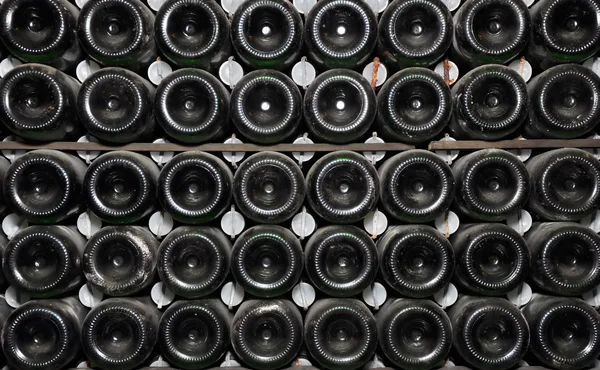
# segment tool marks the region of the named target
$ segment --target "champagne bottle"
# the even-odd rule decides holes
[[[540,295],[535,295],[531,302],[523,310],[523,314],[532,333],[530,350],[537,360],[548,367],[561,370],[590,368],[600,354],[600,316],[596,310],[579,298],[555,297]]]
[[[404,296],[416,298],[422,298],[431,296],[442,289],[450,282],[454,267],[454,253],[451,245],[447,238],[431,226],[422,225],[391,226],[387,231],[377,242],[380,262],[380,273],[386,283],[397,292]]]
[[[533,36],[527,50],[527,58],[536,66],[544,70],[554,65],[562,63],[579,63],[596,54],[600,49],[600,24],[596,16],[600,11],[600,3],[595,0],[576,0],[572,1],[556,0],[540,0],[535,3],[530,10],[533,23]]]
[[[238,168],[234,176],[233,196],[240,211],[247,217],[254,221],[261,223],[280,223],[286,221],[296,214],[302,205],[306,194],[306,186],[303,174],[298,165],[287,156],[276,152],[264,151],[255,154],[246,159]]]
[[[309,309],[305,318],[304,335],[307,348],[313,359],[323,368],[333,370],[358,369],[365,365],[373,356],[377,348],[377,324],[375,318],[368,308],[361,301],[354,299],[322,299],[314,303]]]
[[[154,130],[155,123],[153,115],[154,87],[151,83],[131,71],[122,68],[112,67],[99,70],[86,79],[82,85],[77,98],[77,109],[81,122],[90,133],[99,139],[111,143],[124,143],[147,140],[151,138]]]
[[[386,357],[396,366],[403,369],[431,369],[442,364],[450,351],[452,342],[452,328],[450,320],[442,308],[432,301],[428,300],[404,299],[396,299],[387,302],[375,315],[378,331],[379,345]]]
[[[326,0],[317,2],[310,10],[306,16],[306,44],[310,59],[322,70],[336,68],[348,68],[352,69],[360,67],[365,64],[376,46],[377,40],[377,18],[374,12],[367,2],[361,0],[357,1],[343,0]]]
[[[148,230],[138,226],[107,226],[94,234],[87,242],[83,256],[83,271],[88,283],[107,295],[114,296],[127,296],[145,289],[153,282],[156,272],[158,243],[152,234]]]
[[[156,90],[154,104],[154,114],[157,122],[169,137],[184,143],[197,144],[213,140],[228,132],[229,110],[230,99],[229,93],[218,79],[206,71],[190,68],[183,68],[164,77]],[[212,2],[199,2],[203,4],[212,4]]]
[[[159,174],[159,170],[156,164],[149,158],[137,153],[122,151],[112,151],[104,154],[94,160],[87,170],[84,178],[83,195],[84,201],[92,212],[101,219],[107,222],[122,224],[135,222],[148,215],[153,210],[156,199],[157,185]]]
[[[11,54],[27,62],[48,64],[62,71],[72,70],[81,58],[82,53],[77,36],[76,28],[79,11],[75,5],[65,0],[10,0],[3,2],[0,8],[0,37]]]
[[[526,204],[530,191],[530,176],[523,162],[514,155],[506,151],[498,149],[483,149],[467,155],[457,160],[452,167],[456,183],[455,206],[459,213],[477,220],[488,221],[502,221],[519,211]]]
[[[159,343],[162,353],[169,362],[181,369],[193,369],[204,368],[215,363],[227,351],[230,338],[231,314],[225,305],[216,299],[207,299],[205,300],[177,301],[170,305],[161,317],[159,325]]]
[[[28,370],[38,369],[59,370],[73,365],[80,354],[81,348],[80,334],[83,321],[87,311],[75,296],[62,299],[34,300],[21,305],[8,316],[2,330],[2,349],[9,368]]]
[[[527,6],[523,1],[515,0],[467,0],[458,10],[454,17],[455,32],[453,42],[453,52],[456,56],[456,60],[472,68],[478,66],[491,63],[504,64],[519,55],[525,48],[532,36],[532,20]]]
[[[111,298],[103,301],[92,309],[85,318],[81,330],[82,344],[85,355],[92,367],[108,370],[127,370],[138,368],[151,354],[158,341],[158,329],[160,313],[148,296],[143,298]]]
[[[170,232],[162,241],[159,248],[157,270],[162,282],[176,294],[188,298],[196,298],[210,294],[220,287],[225,280],[229,272],[231,248],[231,242],[219,229],[212,227],[199,227],[181,226]]]
[[[564,148],[549,151],[534,157],[527,162],[527,169],[531,177],[532,191],[527,208],[542,219],[557,221],[577,221],[591,213],[600,206],[600,194],[597,189],[600,185],[600,162],[591,154],[580,149],[571,149]]]
[[[78,20],[78,34],[82,47],[90,57],[105,66],[116,66],[130,69],[139,73],[156,58],[157,52],[153,27],[154,23],[154,15],[141,0],[104,0],[102,1],[88,1],[82,8]]]
[[[450,120],[452,112],[452,99],[450,89],[442,77],[433,71],[426,68],[413,67],[404,69],[390,77],[385,83],[377,95],[377,108],[378,112],[376,123],[380,134],[387,139],[401,142],[418,144],[429,140],[441,133]],[[401,1],[391,4],[401,4],[406,3]]]
[[[303,341],[302,334],[302,317],[296,306],[288,300],[275,299],[271,300],[249,300],[243,303],[237,311],[233,319],[232,330],[232,346],[242,362],[253,368],[270,370],[281,368],[293,361],[300,350]]]
[[[259,225],[251,228],[242,233],[236,240],[231,251],[231,268],[233,276],[246,292],[258,297],[266,298],[279,296],[291,290],[301,277],[304,265],[304,259],[301,244],[297,237],[289,230],[283,227],[274,225]]]
[[[85,240],[77,231],[65,226],[52,225],[50,226],[30,226],[16,233],[7,244],[4,251],[3,266],[4,275],[8,281],[17,291],[25,293],[31,297],[38,298],[47,298],[57,296],[70,291],[82,284],[84,280],[82,275],[81,262],[85,245]]]
[[[580,137],[587,134],[594,129],[600,119],[600,77],[590,69],[577,64],[569,64],[552,67],[538,75],[529,83],[529,91],[532,103],[530,107],[529,118],[526,122],[525,129],[526,136],[530,138],[546,138],[569,139]]]
[[[549,222],[547,223],[536,223],[526,235],[526,240],[531,252],[532,257],[531,282],[539,289],[555,295],[566,296],[579,296],[591,290],[600,285],[600,236],[592,230],[577,223],[567,222]]]
[[[428,151],[416,149],[403,152],[388,159],[380,167],[378,171],[380,180],[381,205],[388,214],[401,221],[415,223],[423,223],[432,221],[447,211],[451,204],[454,197],[455,187],[455,181],[451,169],[441,157]]]
[[[320,228],[312,235],[305,247],[306,271],[309,278],[318,289],[328,295],[336,297],[349,297],[360,293],[374,282],[379,266],[379,258],[377,249],[371,237],[364,231],[354,226],[346,225],[333,225]]]
[[[36,223],[53,224],[67,219],[80,212],[83,208],[81,195],[83,180],[86,169],[85,164],[77,157],[58,151],[41,149],[29,152],[17,158],[7,170],[4,179],[4,194],[8,207],[23,218]]]
[[[322,141],[340,144],[356,141],[364,135],[370,128],[375,119],[377,111],[376,96],[368,81],[357,72],[343,69],[332,69],[318,75],[314,81],[309,85],[305,94],[304,105],[304,116],[308,130],[317,138]]]
[[[189,151],[177,155],[164,165],[160,173],[158,181],[158,198],[164,210],[169,213],[172,217],[180,222],[194,224],[209,222],[216,219],[229,207],[232,197],[232,190],[233,176],[228,166],[219,158],[211,154],[195,151]]]
[[[497,296],[503,295],[519,287],[524,281],[530,271],[531,259],[528,247],[522,236],[516,231],[507,225],[498,223],[463,224],[450,238],[456,256],[455,281],[459,286],[472,293],[480,295]]]
[[[444,2],[439,0],[408,0],[391,2],[384,11],[379,22],[378,31],[378,48],[385,61],[387,66],[398,69],[415,66],[427,67],[432,65],[443,57],[452,42],[454,27],[451,12]]]
[[[199,68],[209,71],[216,71],[225,60],[231,55],[230,28],[229,20],[226,14],[217,2],[200,0],[168,0],[162,4],[157,13],[154,24],[156,43],[161,52],[172,62],[180,67],[190,67]]]
[[[347,151],[337,151],[325,155],[314,163],[308,172],[306,179],[308,200],[310,207],[322,218],[330,223],[347,224],[355,223],[366,217],[375,207],[379,197],[380,183],[376,168],[365,157],[355,152]]]
[[[4,97],[0,105],[0,120],[9,131],[18,136],[31,141],[42,142],[67,140],[74,137],[80,130],[76,107],[76,100],[80,84],[75,79],[51,67],[38,64],[24,64],[13,68],[6,73],[0,81],[0,93]]]
[[[254,69],[267,68],[281,70],[287,70],[299,59],[303,41],[303,29],[302,18],[292,3],[284,0],[249,0],[241,3],[234,13],[231,22],[231,38],[234,50],[243,63]]]
[[[271,144],[281,142],[287,139],[295,133],[302,119],[302,95],[295,82],[284,74],[274,70],[257,70],[245,75],[234,87],[231,97],[231,119],[238,132],[253,142],[264,144]]]
[[[453,331],[453,347],[460,359],[473,368],[495,370],[505,370],[516,366],[527,351],[530,332],[527,322],[517,307],[507,300],[502,298],[484,298],[468,296],[463,296],[450,308],[448,315],[452,323]]]
[[[454,113],[449,125],[450,130],[456,139],[497,140],[509,136],[517,131],[527,117],[529,106],[529,99],[526,83],[519,73],[505,66],[499,65],[484,65],[471,70],[456,83],[452,89]]]

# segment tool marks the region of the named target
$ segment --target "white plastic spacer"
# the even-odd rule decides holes
[[[230,14],[234,13],[237,8],[245,1],[243,0],[221,0],[221,5],[224,10],[229,14]]]
[[[80,368],[86,369],[84,368],[89,368],[88,363],[85,361],[81,361],[83,362],[78,363],[76,367],[78,369],[82,369]]]
[[[388,222],[387,218],[384,213],[376,209],[375,211],[369,212],[365,218],[364,217],[363,224],[364,228],[367,232],[374,240],[378,236],[384,233],[388,226]]]
[[[103,298],[103,293],[96,288],[88,284],[84,284],[79,290],[78,294],[79,300],[81,304],[88,308],[93,308],[101,302]]]
[[[148,71],[148,77],[151,82],[155,85],[159,85],[162,80],[171,73],[173,72],[172,67],[167,63],[161,60],[156,60],[149,66]]]
[[[583,62],[583,66],[589,68],[596,73],[596,74],[600,76],[600,57],[592,57]]]
[[[27,220],[23,219],[15,213],[11,213],[5,217],[2,221],[2,230],[9,240],[18,232],[28,226]]]
[[[232,239],[233,239],[243,231],[245,227],[245,222],[244,218],[240,213],[235,210],[235,206],[233,204],[230,209],[221,219],[221,227],[222,231]]]
[[[582,298],[589,304],[594,307],[600,307],[600,287],[597,287],[587,292],[582,295]]]
[[[100,151],[90,151],[81,150],[77,151],[78,156],[83,159],[86,163],[86,164],[90,164],[92,160],[96,158],[100,155]],[[78,143],[89,143],[91,142],[96,143],[100,142],[95,137],[88,135],[84,135],[77,140]]]
[[[312,365],[312,364],[309,360],[305,358],[299,357],[293,362],[291,366],[294,367],[311,367]]]
[[[26,293],[17,291],[13,286],[9,286],[5,293],[5,300],[8,305],[13,308],[17,308],[31,299]]]
[[[458,292],[456,287],[452,283],[448,283],[444,288],[434,294],[434,300],[444,309],[453,305],[457,301],[458,297]]]
[[[316,298],[316,292],[313,286],[303,281],[302,281],[292,289],[292,298],[294,302],[297,306],[301,307],[306,310],[313,304]]]
[[[315,231],[316,227],[316,222],[314,218],[311,214],[307,212],[306,207],[302,206],[302,211],[294,216],[291,223],[292,231],[302,240],[311,235]]]
[[[0,63],[0,77],[4,77],[7,73],[15,67],[21,65],[22,63],[21,61],[11,56],[6,57],[8,58],[3,59]]]
[[[84,82],[88,77],[101,69],[100,65],[94,61],[87,59],[82,61],[77,65],[76,70],[76,74],[77,78],[80,82]]]
[[[523,209],[508,217],[506,221],[507,225],[516,231],[522,236],[531,228],[532,224],[532,217],[530,213]]]
[[[174,154],[174,152],[166,151],[162,151],[158,152],[150,152],[150,155],[154,162],[160,167],[161,167],[173,158]],[[169,143],[168,139],[160,138],[153,141],[154,144],[164,144]]]
[[[158,309],[162,309],[165,306],[167,306],[172,303],[175,298],[175,293],[171,290],[162,282],[157,282],[159,283],[154,284],[151,290],[151,297],[153,301],[157,306]]]
[[[308,62],[306,57],[302,57],[301,60],[294,65],[291,72],[291,76],[295,83],[305,89],[313,82],[316,77],[316,70],[314,66],[309,62]]]
[[[388,0],[367,0],[368,3],[373,10],[376,14],[382,12],[387,8],[388,4]]]
[[[522,57],[511,62],[508,66],[510,68],[519,73],[523,79],[527,82],[531,79],[533,71],[532,68],[531,64],[523,57]]]
[[[102,228],[102,221],[95,215],[91,211],[87,210],[87,211],[79,215],[77,221],[77,227],[78,231],[88,239],[89,239],[97,232]]]
[[[460,4],[461,4],[461,0],[443,0],[443,1],[450,11],[454,11],[459,8]]]
[[[377,282],[366,288],[362,293],[362,297],[364,302],[369,306],[377,310],[384,304],[387,299],[387,291],[383,285]]]
[[[591,229],[596,233],[600,233],[600,210],[595,210],[594,212],[589,215],[586,216],[580,220],[580,224],[587,227]]]
[[[374,355],[372,360],[367,363],[364,368],[367,369],[377,369],[386,368],[385,364],[383,363],[377,355]]]
[[[316,4],[317,0],[293,0],[293,3],[296,8],[300,14],[307,14],[314,5]]]
[[[435,223],[436,229],[447,237],[448,237],[456,232],[460,225],[460,220],[458,216],[454,212],[449,210],[435,219]]]
[[[228,282],[222,287],[221,292],[221,299],[223,303],[227,305],[230,310],[235,307],[242,303],[245,293],[242,287],[238,284],[234,282]]]
[[[89,0],[75,0],[76,5],[81,9]]]
[[[26,153],[26,151],[24,150],[2,150],[2,155],[6,157],[11,163],[18,158]],[[11,135],[8,136],[1,141],[5,142],[8,142],[15,141],[15,137]]]
[[[220,365],[219,367],[240,367],[241,365],[239,362],[234,359],[231,353],[232,352],[227,352],[224,360]]]
[[[380,151],[374,152],[366,151],[362,153],[368,160],[374,164],[382,160],[385,156],[386,152],[384,151]],[[379,137],[378,137],[376,132],[374,132],[372,136],[368,138],[365,142],[367,144],[381,144],[385,143],[385,141]]]
[[[242,67],[238,62],[234,61],[231,56],[227,61],[222,64],[219,69],[219,76],[222,82],[232,88],[239,82],[244,75],[244,71]]]
[[[376,77],[375,87],[379,87],[384,84],[387,79],[388,74],[387,69],[384,64],[380,61]],[[363,77],[371,84],[373,76],[374,62],[369,62],[364,68],[362,72]]]
[[[529,303],[532,297],[533,293],[531,287],[526,283],[524,283],[515,289],[507,293],[507,297],[509,301],[518,307],[521,307]]]
[[[174,223],[173,219],[167,212],[157,211],[151,215],[148,224],[150,230],[159,240],[165,236],[173,229]]]
[[[315,153],[316,152],[293,152],[292,154],[301,166],[302,164],[303,163],[309,161],[314,157]],[[314,144],[314,143],[310,138],[309,139],[307,134],[304,134],[304,135],[294,140],[293,144]]]
[[[148,6],[154,11],[158,11],[162,5],[167,1],[165,0],[148,0]]]
[[[521,148],[517,149],[513,149],[508,151],[521,160],[521,162],[525,162],[531,157],[532,151],[531,149],[525,148]],[[520,137],[519,138],[515,140],[527,140],[527,139]]]
[[[223,152],[223,157],[235,167],[237,166],[237,163],[241,161],[245,156],[245,152]],[[242,144],[243,142],[234,135],[231,135],[233,136],[229,138],[224,141],[224,144]]]
[[[531,7],[535,2],[535,0],[523,0],[527,7]]]
[[[453,84],[458,80],[460,73],[460,72],[457,65],[453,62],[449,60],[448,63],[448,85],[452,85]],[[434,71],[442,77],[445,78],[444,67],[444,61],[441,61],[435,66]]]

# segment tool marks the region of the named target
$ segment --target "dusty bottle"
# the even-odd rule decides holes
[[[299,58],[303,43],[304,33],[302,18],[292,3],[284,0],[249,0],[241,3],[234,13],[231,22],[231,38],[234,50],[243,62],[251,68],[256,69],[267,68],[281,70],[285,70],[291,67]]]
[[[457,160],[452,166],[456,184],[455,207],[459,213],[477,220],[488,221],[499,221],[504,220],[525,206],[530,192],[530,176],[523,162],[514,155],[506,151],[498,149],[483,149],[467,155]]]
[[[531,280],[536,287],[551,294],[563,296],[579,296],[591,290],[600,284],[600,236],[592,230],[577,223],[567,222],[555,222],[551,223],[535,223],[526,236],[527,244],[531,250],[532,260]]]
[[[86,240],[75,230],[65,226],[52,225],[50,226],[30,226],[20,231],[12,237],[6,246],[3,257],[3,266],[4,275],[10,284],[17,290],[35,298],[50,298],[68,292],[81,285],[84,280],[82,274],[82,258]]]
[[[2,335],[2,349],[7,362],[11,368],[27,370],[39,369],[58,370],[74,365],[74,361],[80,356],[81,348],[81,330],[83,321],[87,311],[75,296],[62,299],[34,300],[21,305],[9,315],[4,324]]]
[[[310,58],[320,69],[345,68],[354,69],[366,64],[377,44],[377,18],[371,7],[364,1],[338,0],[318,1],[310,10],[306,17],[306,44]]]
[[[226,14],[217,2],[198,0],[168,0],[161,5],[156,15],[154,23],[154,29],[157,45],[161,52],[172,62],[180,67],[190,67],[199,68],[209,71],[216,71],[225,60],[231,55],[230,28],[229,20]]]
[[[600,4],[594,0],[577,0],[573,1],[555,0],[542,0],[536,2],[530,9],[533,25],[533,36],[527,50],[527,57],[534,65],[543,70],[560,63],[579,63],[592,56],[600,50],[600,25],[596,16],[600,11]]]
[[[99,139],[111,143],[126,143],[151,139],[155,126],[153,107],[155,89],[151,83],[140,76],[126,69],[115,67],[110,67],[99,70],[86,79],[82,85],[77,98],[77,109],[82,125],[93,135]]]
[[[516,231],[507,225],[498,223],[462,224],[456,233],[452,235],[450,239],[456,256],[455,281],[459,286],[472,293],[480,295],[497,296],[503,295],[519,287],[530,272],[531,260],[529,249],[523,237]]]
[[[387,66],[398,69],[414,66],[428,67],[438,61],[446,53],[452,42],[454,28],[452,15],[446,4],[439,0],[409,0],[391,2],[382,14],[378,28],[378,48]]]
[[[231,269],[233,277],[243,287],[245,291],[257,297],[266,298],[279,296],[289,291],[294,287],[301,277],[304,265],[304,258],[301,244],[297,237],[288,229],[274,225],[259,225],[251,228],[242,233],[236,240],[231,251]]]
[[[159,343],[163,356],[171,363],[181,369],[191,369],[204,368],[215,363],[227,351],[230,340],[230,329],[232,316],[225,305],[216,299],[208,299],[204,300],[178,301],[169,306],[161,317],[159,325]]]
[[[390,77],[385,83],[377,95],[377,127],[381,135],[388,140],[410,143],[420,143],[430,140],[444,130],[450,120],[453,108],[450,88],[443,78],[428,68],[412,67],[404,69]],[[402,0],[392,4],[403,4]]]
[[[529,118],[526,122],[525,129],[525,135],[529,138],[546,138],[569,139],[580,137],[587,134],[595,128],[600,120],[600,77],[590,69],[577,64],[569,64],[552,67],[532,79],[528,86],[532,104],[529,110]]]
[[[404,296],[416,298],[422,298],[431,296],[442,289],[450,282],[454,268],[454,254],[451,244],[445,236],[431,226],[423,225],[404,225],[390,227],[387,231],[377,242],[380,262],[380,273],[386,283],[397,292]]]
[[[12,0],[3,2],[0,8],[0,38],[11,54],[26,62],[48,64],[62,71],[73,70],[77,63],[82,57],[82,53],[77,36],[77,19],[80,12],[75,5],[65,0]]]
[[[38,64],[24,64],[13,68],[5,74],[0,82],[0,92],[4,97],[0,105],[0,120],[8,130],[14,134],[27,140],[42,142],[67,140],[75,137],[80,130],[76,106],[77,95],[80,85],[75,79],[49,66]]]
[[[148,296],[143,298],[110,298],[103,301],[92,309],[86,317],[81,328],[83,350],[91,366],[106,370],[128,370],[139,367],[152,353],[157,343],[159,334],[158,330],[160,313]]]
[[[182,226],[175,229],[166,236],[161,243],[158,252],[158,258],[157,270],[162,282],[176,294],[188,298],[195,298],[205,296],[213,292],[220,287],[229,273],[231,248],[231,242],[219,229],[212,227],[198,227]]]
[[[448,126],[454,138],[470,140],[498,140],[515,133],[526,120],[529,108],[529,101],[527,85],[518,72],[501,65],[484,65],[474,69],[461,78],[452,88],[454,113]]]
[[[107,226],[94,234],[87,242],[83,256],[83,272],[88,282],[106,295],[115,296],[124,296],[131,295],[144,289],[152,283],[156,275],[157,255],[159,244],[149,230],[138,226]]]
[[[106,66],[117,66],[140,72],[147,66],[156,59],[157,53],[154,31],[154,14],[141,0],[107,0],[105,1],[88,1],[82,8],[78,20],[78,35],[82,46],[89,57]]]
[[[373,89],[365,78],[357,72],[345,69],[332,69],[318,75],[314,81],[309,85],[305,94],[304,105],[304,117],[308,130],[317,138],[322,141],[341,144],[356,141],[364,135],[370,128],[375,119],[377,111],[377,98]]]
[[[217,139],[228,132],[229,110],[230,98],[229,93],[218,79],[206,71],[190,68],[183,68],[167,75],[158,86],[154,98],[154,114],[157,122],[169,137],[184,143],[197,144]],[[213,4],[203,0],[202,4]]]
[[[485,64],[493,63],[504,64],[519,55],[525,48],[532,36],[532,20],[527,6],[523,1],[515,0],[467,0],[458,10],[454,17],[454,28],[453,51],[457,60],[471,68]]]
[[[156,201],[157,186],[159,174],[159,170],[156,164],[149,158],[140,154],[126,151],[113,151],[102,155],[93,161],[86,172],[84,179],[83,198],[89,209],[102,220],[110,223],[125,224],[137,221],[148,215],[154,208]]]
[[[269,370],[281,368],[293,361],[300,350],[303,341],[302,336],[302,317],[297,307],[289,300],[274,299],[272,300],[249,300],[243,303],[237,311],[233,319],[231,335],[233,349],[242,361],[251,367]]]
[[[380,167],[378,171],[380,180],[380,204],[386,212],[395,218],[403,222],[420,223],[431,222],[448,210],[454,197],[455,187],[455,182],[452,171],[446,162],[438,156],[428,151],[422,150],[409,150],[396,155],[386,160]]]
[[[270,144],[284,141],[294,134],[299,127],[302,117],[302,94],[294,81],[281,72],[263,69],[251,72],[243,77],[235,86],[231,95],[231,117],[233,124],[239,133],[253,142],[261,144]]]
[[[331,223],[344,224],[356,223],[365,217],[375,208],[379,197],[380,183],[377,171],[371,162],[365,159],[365,157],[355,152],[347,151],[337,151],[325,155],[312,165],[306,177],[308,202],[311,208],[322,218]]]
[[[360,293],[374,281],[379,265],[378,251],[371,237],[364,231],[354,226],[346,225],[333,225],[320,228],[312,235],[305,247],[306,271],[309,278],[318,289],[328,295],[336,297],[349,297]]]
[[[77,157],[58,151],[41,149],[29,152],[17,158],[6,171],[3,184],[5,200],[10,209],[25,219],[35,223],[53,224],[69,218],[83,209],[81,193],[83,188],[83,180],[86,169],[85,164]]]
[[[216,219],[229,207],[232,198],[233,176],[230,169],[222,160],[215,156],[207,153],[195,151],[189,151],[177,155],[164,165],[160,173],[158,181],[158,198],[162,208],[175,219],[183,223],[196,224],[209,222]]]
[[[600,185],[600,162],[591,154],[581,149],[565,148],[553,150],[537,155],[527,162],[527,167],[532,181],[532,191],[528,204],[528,209],[544,220],[561,221],[577,221],[596,210],[600,204],[600,193],[597,189]]]
[[[402,299],[395,299],[387,302],[376,314],[379,342],[379,346],[386,357],[396,366],[403,369],[431,369],[443,364],[450,351],[452,342],[452,328],[450,320],[442,308],[430,300]]]
[[[287,156],[276,152],[264,151],[255,154],[246,159],[238,168],[234,176],[233,196],[240,211],[247,217],[259,223],[280,223],[286,221],[296,214],[303,204],[306,192],[306,185],[303,174],[299,166]]]
[[[304,334],[307,349],[314,360],[323,368],[334,370],[355,369],[362,367],[371,359],[377,348],[377,324],[375,318],[369,309],[361,301],[354,299],[322,299],[314,303],[309,309],[305,317]]]
[[[504,298],[484,298],[468,296],[463,296],[448,310],[448,315],[452,323],[453,331],[453,348],[467,365],[476,368],[495,370],[504,370],[509,369],[517,365],[528,349],[530,331],[526,321],[521,312],[514,304]]]

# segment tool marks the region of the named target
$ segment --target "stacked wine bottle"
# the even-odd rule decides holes
[[[0,6],[0,178],[1,256],[0,292],[0,365],[13,369],[205,369],[223,367],[274,370],[391,368],[413,370],[444,369],[587,369],[600,366],[600,152],[571,139],[596,138],[600,116],[600,0],[2,0]],[[457,141],[459,145],[438,151],[428,144]]]

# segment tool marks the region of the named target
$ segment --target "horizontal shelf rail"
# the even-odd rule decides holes
[[[429,150],[474,150],[495,148],[500,149],[541,149],[564,148],[600,148],[600,139],[572,139],[568,140],[554,139],[531,139],[527,140],[518,140],[486,141],[433,141],[428,145]]]

